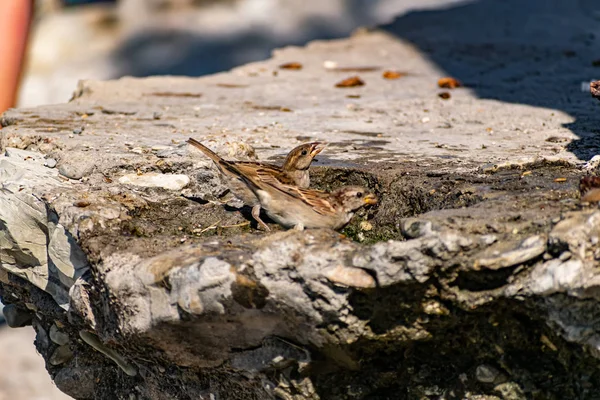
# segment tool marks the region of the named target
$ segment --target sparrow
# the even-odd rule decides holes
[[[579,189],[580,191],[580,201],[589,203],[600,202],[600,177],[594,176],[585,176],[580,179]]]
[[[301,230],[308,228],[328,228],[339,230],[349,223],[356,211],[366,205],[373,205],[379,203],[376,195],[364,188],[357,186],[346,186],[331,192],[327,192],[302,188],[292,184],[283,182],[276,177],[270,170],[254,166],[249,167],[243,163],[230,162],[223,159],[209,149],[196,141],[189,142],[200,149],[217,164],[219,169],[238,177],[257,198],[261,207],[271,219],[283,227]]]
[[[310,184],[310,178],[308,170],[315,156],[319,154],[327,145],[322,142],[313,142],[300,145],[290,151],[281,167],[272,164],[246,161],[226,161],[226,163],[237,166],[242,171],[249,173],[254,170],[260,169],[263,173],[271,176],[276,180],[284,184],[296,186],[302,188],[308,188]],[[213,160],[218,169],[232,193],[246,204],[252,208],[252,216],[266,232],[271,229],[264,223],[260,217],[261,204],[258,198],[248,187],[239,176],[221,165],[225,160],[193,138],[189,138],[188,143],[200,150],[206,155]]]

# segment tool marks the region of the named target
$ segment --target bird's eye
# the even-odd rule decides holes
[[[308,154],[307,150],[303,150],[301,153],[302,156],[303,154],[303,156]]]
[[[361,198],[363,195],[363,193],[361,192],[359,192],[356,194],[357,198]]]

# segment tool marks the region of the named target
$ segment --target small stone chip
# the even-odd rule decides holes
[[[346,286],[360,288],[374,288],[376,285],[375,279],[364,270],[360,268],[348,267],[339,265],[334,268],[328,269],[323,272],[323,274],[329,281]]]
[[[475,373],[476,378],[479,382],[486,383],[494,383],[500,374],[498,370],[492,366],[484,364],[477,366]]]
[[[56,160],[52,158],[48,158],[43,165],[49,168],[55,168],[57,164],[57,162]]]
[[[73,356],[73,353],[68,345],[64,345],[58,347],[53,353],[50,357],[49,363],[54,366],[63,364],[70,360]]]
[[[49,336],[52,341],[53,342],[57,344],[62,346],[68,344],[69,340],[69,335],[65,333],[60,331],[57,325],[53,324],[50,328],[49,332]]]

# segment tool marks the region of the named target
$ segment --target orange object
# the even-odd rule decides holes
[[[0,1],[0,53],[2,56],[0,59],[0,115],[7,109],[15,106],[17,98],[17,94],[22,74],[34,3],[34,0],[11,0],[9,1]]]
[[[452,77],[443,77],[438,80],[438,86],[441,88],[453,89],[462,86],[462,83],[458,80]]]
[[[398,71],[387,70],[383,72],[383,78],[391,80],[396,79],[398,79],[407,75],[407,73]]]
[[[339,88],[351,87],[362,86],[365,84],[358,76],[352,76],[337,83],[335,86]]]

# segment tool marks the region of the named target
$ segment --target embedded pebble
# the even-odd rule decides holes
[[[128,174],[119,178],[119,183],[145,187],[158,187],[170,190],[181,190],[187,186],[190,182],[190,178],[186,175],[180,174],[171,174],[149,173],[140,175],[134,174]]]
[[[484,364],[477,366],[475,373],[476,378],[479,382],[486,383],[494,383],[499,375],[501,373],[497,369],[489,365]]]
[[[340,284],[345,286],[361,288],[372,288],[376,286],[376,283],[373,277],[364,270],[360,268],[347,267],[339,265],[334,268],[328,269],[323,272],[323,274],[329,281]]]
[[[49,359],[49,363],[54,366],[63,364],[70,360],[73,356],[73,353],[68,345],[64,345],[58,347],[52,354]]]
[[[403,235],[407,236],[409,238],[415,239],[433,233],[433,224],[429,221],[421,220],[410,218],[403,221],[401,227]]]
[[[77,180],[81,179],[88,173],[90,169],[88,165],[76,163],[64,163],[59,166],[59,173],[64,176],[70,179]]]
[[[48,158],[44,163],[44,167],[45,166],[49,168],[55,168],[57,164],[57,162],[56,160],[52,158]]]
[[[97,397],[96,386],[97,381],[96,380],[97,368],[80,366],[74,368],[70,368],[66,366],[59,369],[53,380],[57,387],[64,392],[75,398],[90,399]]]
[[[66,345],[69,341],[69,337],[67,333],[61,332],[55,324],[53,324],[50,328],[49,333],[50,339],[55,343],[59,345]]]

